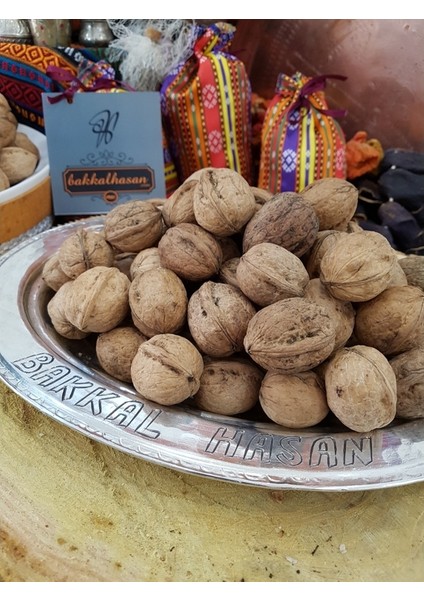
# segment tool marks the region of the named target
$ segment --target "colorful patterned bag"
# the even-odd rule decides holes
[[[234,27],[225,23],[220,23],[206,27],[199,26],[192,57],[165,78],[161,88],[163,116],[170,145],[180,180],[183,181],[195,171],[208,166],[232,168],[250,181],[251,177],[251,116],[250,112],[251,88],[244,64],[237,58],[227,52],[235,31]]]
[[[335,75],[325,75],[314,77],[308,77],[298,72],[292,77],[282,74],[278,78],[276,93],[267,110],[262,130],[258,187],[277,193],[285,191],[300,191],[314,180],[326,177],[346,178],[346,142],[344,133],[335,119],[345,115],[345,111],[328,109],[323,90],[328,78],[345,80],[346,77]]]
[[[35,45],[29,45],[4,42],[0,44],[0,91],[6,98],[16,116],[20,122],[44,133],[44,121],[42,107],[42,93],[62,91],[66,87],[52,79],[47,72],[48,66],[64,69],[76,77],[80,63],[86,59],[95,61],[99,59],[89,49],[64,48],[51,48]]]

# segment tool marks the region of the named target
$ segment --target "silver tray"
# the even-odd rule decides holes
[[[0,257],[0,378],[15,392],[43,413],[84,435],[149,462],[192,474],[235,483],[277,489],[295,489],[329,491],[344,491],[383,488],[410,484],[424,480],[424,420],[396,424],[370,433],[359,434],[333,424],[301,430],[285,429],[269,422],[216,415],[198,410],[186,403],[166,408],[142,399],[131,386],[118,382],[105,374],[98,368],[89,339],[77,342],[61,339],[50,325],[45,306],[53,292],[46,287],[41,278],[43,264],[77,226],[102,229],[103,217],[95,217],[49,230],[22,244]]]

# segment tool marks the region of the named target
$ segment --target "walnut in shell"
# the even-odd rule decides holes
[[[181,278],[191,281],[200,281],[209,279],[218,273],[222,262],[222,252],[221,247],[215,237],[197,224],[187,223],[182,223],[168,229],[160,240],[158,246],[161,265],[173,271]]]
[[[256,312],[255,308],[248,298],[238,289],[231,285],[207,281],[196,291],[192,295],[188,304],[187,317],[189,330],[195,342],[203,353],[213,357],[226,357],[243,350],[243,341],[249,322]]]
[[[304,290],[309,280],[308,274],[301,260],[294,254],[282,247],[272,243],[264,242],[254,246],[241,256],[236,274],[238,285],[244,294],[257,305],[264,307],[282,299],[304,295]]]
[[[138,252],[142,250],[156,245],[160,238],[164,230],[164,223],[162,217],[161,211],[151,203],[140,200],[133,200],[117,206],[106,215],[104,223],[104,231],[106,240],[115,248],[122,252]]]
[[[295,192],[284,192],[275,195],[259,209],[246,225],[243,236],[243,253],[247,252],[254,245],[264,242],[270,242],[281,246],[299,257],[303,256],[312,246],[315,241],[319,227],[318,219],[312,205]]]
[[[393,358],[389,361],[395,373],[397,384],[397,398],[396,415],[401,418],[409,420],[424,418],[424,348],[420,347],[400,354]]]
[[[17,131],[13,142],[10,146],[15,146],[23,149],[34,154],[37,158],[37,162],[40,158],[40,153],[38,148],[30,139],[24,132]]]
[[[249,323],[244,341],[245,350],[254,361],[267,370],[277,370],[287,373],[293,373],[307,371],[312,369],[328,358],[333,351],[335,342],[335,329],[331,315],[322,307],[303,298],[287,298],[259,310]]]
[[[69,281],[63,284],[58,290],[48,303],[47,307],[47,311],[55,331],[65,338],[78,340],[86,338],[88,336],[88,332],[83,332],[72,324],[66,316],[66,308],[69,300],[73,282]]]
[[[133,360],[131,370],[132,381],[135,388],[143,398],[164,405],[172,405],[180,403],[196,394],[199,388],[204,366],[202,356],[195,346],[187,339],[181,336],[173,334],[159,334],[140,345],[136,355]]]
[[[183,222],[194,223],[196,222],[193,206],[194,190],[197,185],[197,181],[193,179],[191,180],[187,180],[179,186],[165,202],[162,209],[162,215],[166,225],[171,227]]]
[[[205,359],[204,370],[200,379],[200,387],[194,398],[196,404],[200,409],[214,413],[231,416],[243,413],[253,408],[258,401],[259,391],[264,374],[260,368],[251,361],[241,358],[230,357],[226,358]]]
[[[11,110],[10,107],[9,103],[6,97],[3,93],[0,93],[0,111],[4,110],[8,111]]]
[[[385,237],[377,232],[364,231],[349,234],[338,239],[332,247],[325,252],[320,264],[320,278],[332,295],[342,300],[354,302],[364,302],[379,295],[389,284],[394,263],[397,259],[389,243]]]
[[[294,374],[287,374],[274,371],[268,371],[263,379],[259,395],[260,404],[266,415],[274,422],[287,428],[299,428],[310,427],[319,423],[326,417],[329,411],[323,382],[317,374],[312,371]]]
[[[307,255],[305,265],[310,278],[313,279],[320,276],[320,266],[322,258],[326,252],[328,250],[333,247],[336,242],[344,236],[349,235],[345,232],[330,230],[326,230],[322,231],[319,231],[315,241]]]
[[[8,178],[7,176],[1,168],[0,169],[0,192],[9,188],[10,187],[10,183]]]
[[[73,279],[67,276],[64,272],[61,267],[59,260],[59,251],[57,251],[47,260],[43,267],[42,272],[42,278],[46,285],[57,292],[61,286],[65,283]]]
[[[359,190],[353,184],[343,179],[329,177],[313,181],[305,188],[300,192],[301,196],[311,203],[318,217],[320,230],[328,230],[332,229],[345,231],[348,225],[357,210]]]
[[[173,271],[161,267],[157,267],[146,271],[136,276],[130,285],[129,296],[129,301],[132,317],[135,325],[146,337],[152,337],[157,334],[178,332],[186,322],[187,306],[188,300],[186,290],[182,281]]]
[[[354,329],[355,321],[355,311],[351,302],[340,300],[331,295],[326,287],[322,283],[318,277],[310,280],[305,289],[304,298],[321,306],[327,310],[332,318],[335,329],[335,342],[334,349],[337,349],[345,345],[351,337]]]
[[[393,421],[396,411],[397,390],[395,373],[386,357],[375,348],[362,345],[357,345],[347,348],[340,348],[331,359],[325,370],[325,384],[328,404],[331,410],[340,421],[351,430],[359,432],[365,432],[384,427]]]
[[[38,160],[36,155],[21,148],[9,146],[0,149],[0,167],[6,175],[9,181],[10,185],[14,185],[22,181],[32,175],[36,168]]]
[[[400,265],[399,260],[396,260],[393,265],[392,270],[391,277],[387,286],[387,287],[400,286],[408,285],[408,280],[406,274]]]
[[[253,215],[256,208],[254,195],[247,181],[236,171],[226,168],[207,168],[200,174],[197,184],[194,189],[193,208],[196,221],[201,227],[217,236],[223,237],[232,235],[240,231]]]
[[[61,269],[69,278],[74,279],[83,272],[97,266],[104,266],[109,267],[113,265],[114,261],[114,252],[111,246],[105,239],[103,233],[98,232],[81,227],[65,239],[61,245],[58,252],[58,257]]]
[[[99,334],[96,341],[96,355],[100,365],[104,371],[113,377],[119,380],[131,383],[131,365],[141,343],[147,341],[147,338],[141,334],[141,332],[134,327],[128,326],[122,326],[103,333]]]
[[[133,279],[135,278],[137,274],[140,274],[150,269],[159,267],[161,266],[160,259],[159,251],[157,247],[151,247],[140,251],[133,259],[130,268],[130,278]]]
[[[12,146],[15,138],[18,123],[16,118],[8,105],[0,104],[0,149],[6,147]]]
[[[399,263],[406,276],[408,284],[414,286],[418,287],[424,291],[424,256],[414,255],[410,255],[405,257],[400,258]]]
[[[101,333],[108,331],[118,326],[128,313],[129,307],[128,297],[130,282],[127,276],[114,267],[97,266],[85,271],[73,281],[69,301],[66,306],[66,317],[73,325],[82,331],[88,332]]]
[[[269,200],[271,199],[273,195],[270,191],[260,188],[251,185],[251,189],[254,195],[255,199],[256,206],[256,210],[260,210],[258,209]]]
[[[386,289],[376,297],[365,303],[361,303],[357,308],[354,333],[359,344],[373,346],[385,355],[389,356],[401,353],[424,344],[424,291],[414,286],[395,286]]]
[[[223,263],[219,272],[219,280],[220,282],[232,285],[235,287],[239,288],[237,277],[237,268],[241,258],[237,257],[228,260],[224,263]]]
[[[7,111],[11,110],[10,107],[9,103],[6,97],[3,93],[0,93],[0,112],[5,110]]]

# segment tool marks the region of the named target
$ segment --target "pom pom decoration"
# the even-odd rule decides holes
[[[181,19],[150,19],[146,20],[108,20],[108,24],[116,39],[109,44],[110,54],[110,60],[120,62],[120,70],[123,80],[138,91],[156,91],[166,76],[182,62],[186,60],[192,54],[195,37],[195,29],[194,22]]]

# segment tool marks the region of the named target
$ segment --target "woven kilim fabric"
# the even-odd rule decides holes
[[[0,91],[6,98],[19,121],[44,133],[44,123],[41,94],[45,92],[58,92],[65,88],[50,78],[46,73],[47,66],[53,66],[69,70],[73,75],[77,74],[79,63],[86,58],[93,60],[98,60],[94,53],[85,49],[69,48],[50,48],[42,46],[10,43],[0,43]]]
[[[345,135],[334,116],[344,116],[344,111],[329,110],[323,90],[327,78],[346,79],[340,76],[322,76],[311,78],[297,72],[293,77],[281,74],[278,79],[275,95],[268,106],[262,129],[258,187],[269,190],[273,193],[288,191],[299,192],[314,180],[326,177],[346,178],[346,146]]]
[[[205,167],[223,167],[233,169],[250,181],[251,177],[251,87],[243,62],[227,52],[235,31],[234,27],[223,23],[199,28],[199,34],[195,42],[193,54],[187,61],[166,77],[161,88],[162,112],[170,145],[180,180],[183,181],[194,172]]]

